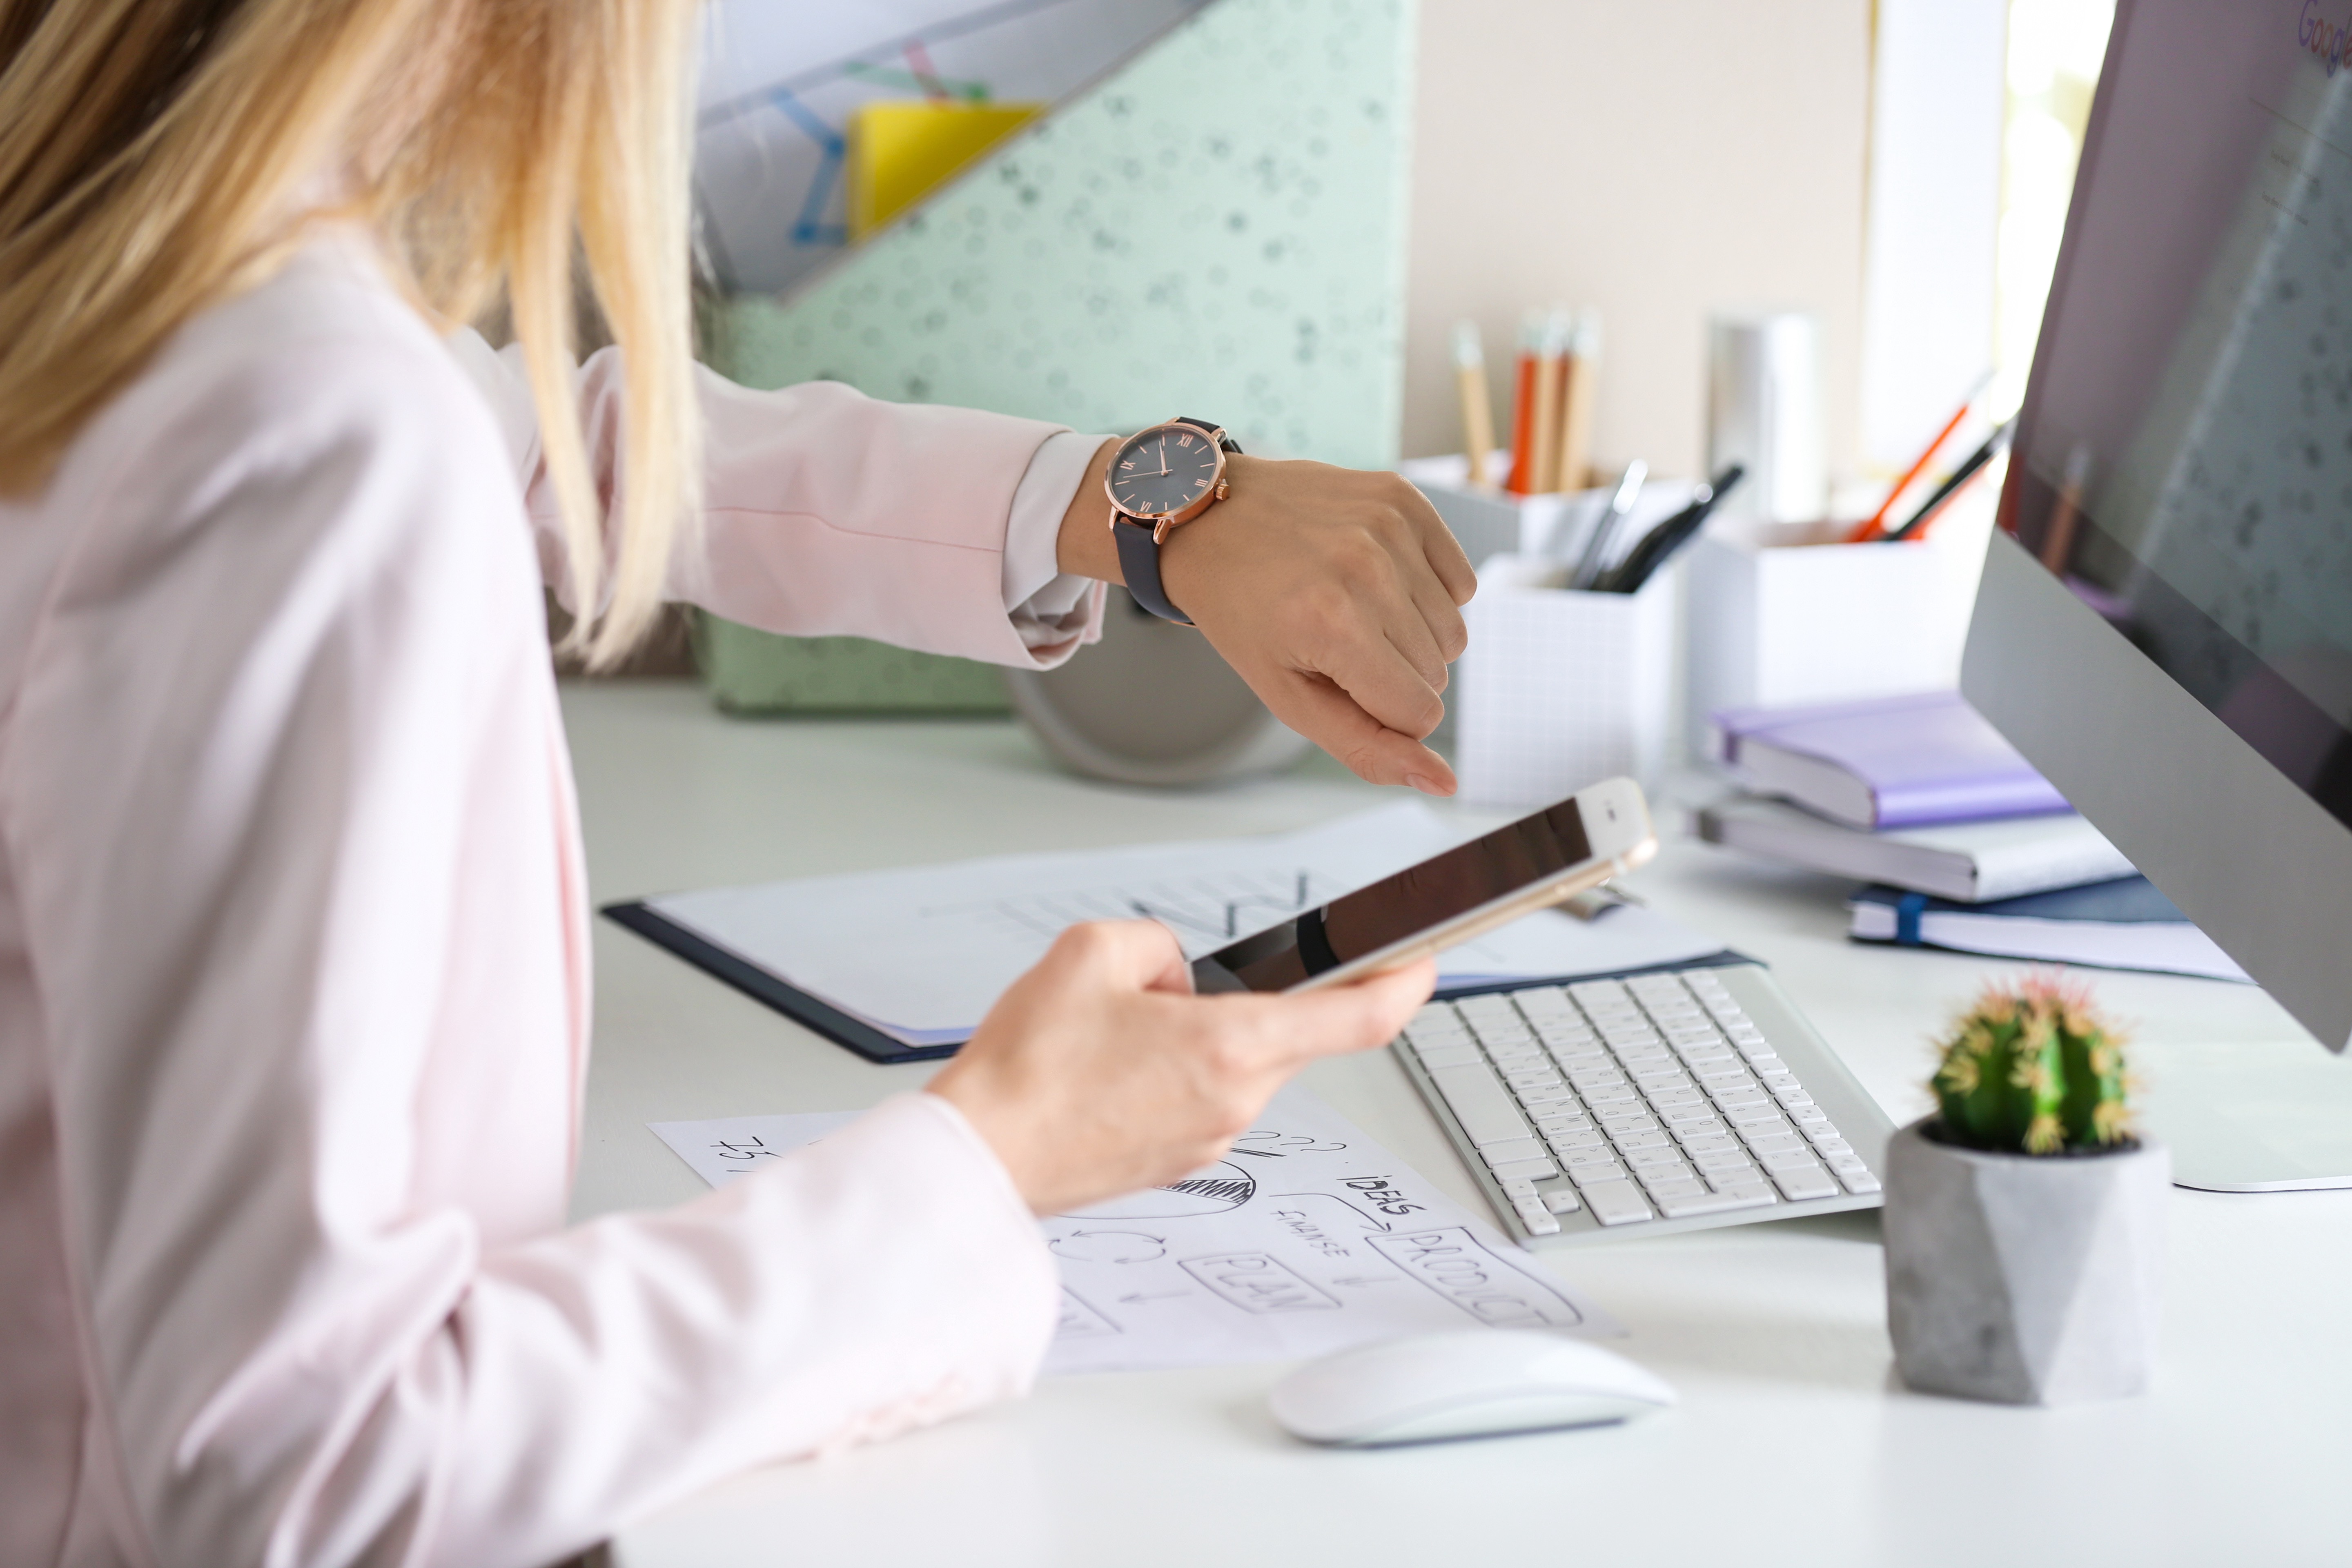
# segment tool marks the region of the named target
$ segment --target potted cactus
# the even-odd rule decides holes
[[[1902,1379],[1915,1390],[2015,1404],[2053,1405],[2134,1394],[2145,1389],[2154,1358],[2169,1160],[2164,1149],[2133,1133],[2121,1037],[2081,986],[2039,973],[2011,988],[1990,987],[1953,1024],[1930,1081],[1937,1110],[1897,1133],[1888,1148],[1884,1219],[1890,1331]]]

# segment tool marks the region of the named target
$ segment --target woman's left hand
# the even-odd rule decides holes
[[[1443,718],[1448,665],[1467,644],[1460,608],[1475,593],[1475,578],[1466,557],[1425,497],[1398,474],[1234,455],[1226,459],[1230,498],[1169,532],[1160,555],[1163,587],[1277,717],[1371,783],[1406,784],[1435,796],[1454,794],[1454,776],[1444,759],[1421,742]],[[1066,513],[1058,543],[1063,570],[1119,583],[1102,479],[1117,441],[1105,444]]]

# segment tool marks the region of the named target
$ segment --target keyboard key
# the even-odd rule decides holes
[[[1496,1141],[1481,1146],[1479,1152],[1491,1166],[1499,1162],[1541,1157],[1545,1151],[1542,1143],[1534,1137],[1523,1136],[1515,1139]]]
[[[1711,1184],[1716,1192],[1723,1195],[1742,1197],[1764,1204],[1772,1204],[1780,1201],[1779,1194],[1772,1184],[1759,1173],[1751,1177],[1736,1176],[1712,1180]]]
[[[1532,1118],[1539,1132],[1548,1139],[1570,1133],[1593,1131],[1597,1126],[1591,1117],[1582,1113],[1559,1114],[1537,1111]]]
[[[1875,1194],[1881,1191],[1881,1184],[1878,1179],[1865,1171],[1858,1173],[1840,1173],[1840,1176],[1849,1191],[1857,1194]]]
[[[1601,1182],[1630,1179],[1630,1173],[1621,1161],[1611,1159],[1570,1165],[1568,1173],[1581,1191],[1595,1182]]]
[[[1661,1129],[1653,1131],[1629,1131],[1615,1137],[1613,1141],[1620,1149],[1630,1151],[1635,1149],[1656,1148],[1672,1148],[1675,1142],[1668,1132]]]
[[[1595,1182],[1582,1188],[1582,1196],[1597,1220],[1605,1226],[1645,1221],[1653,1217],[1651,1210],[1631,1181]]]
[[[1658,1131],[1662,1123],[1637,1107],[1621,1111],[1614,1108],[1603,1108],[1596,1116],[1604,1131],[1615,1136],[1630,1132]]]
[[[1815,1152],[1825,1159],[1844,1155],[1850,1155],[1853,1152],[1852,1145],[1845,1139],[1835,1137],[1813,1138],[1811,1142]]]
[[[1769,1171],[1777,1173],[1783,1172],[1799,1172],[1818,1168],[1819,1163],[1809,1151],[1758,1151],[1752,1155],[1756,1162]]]
[[[1498,1176],[1498,1184],[1507,1196],[1516,1200],[1537,1195],[1536,1181],[1531,1178],[1506,1178]]]
[[[1538,1199],[1530,1199],[1516,1206],[1516,1211],[1521,1222],[1531,1235],[1546,1235],[1558,1234],[1560,1229],[1559,1222]]]
[[[1622,1158],[1630,1165],[1640,1166],[1664,1163],[1682,1163],[1684,1159],[1683,1151],[1676,1145],[1669,1142],[1659,1144],[1628,1148],[1620,1143],[1619,1150]]]
[[[1546,1205],[1553,1214],[1564,1214],[1577,1212],[1580,1206],[1579,1199],[1573,1188],[1566,1184],[1547,1189],[1542,1194]]]
[[[1681,1142],[1685,1152],[1692,1154],[1704,1153],[1744,1153],[1743,1146],[1737,1138],[1727,1133],[1701,1133],[1684,1137]]]
[[[1643,1185],[1652,1198],[1663,1204],[1667,1199],[1705,1195],[1711,1192],[1704,1182],[1689,1176],[1650,1175],[1637,1172],[1643,1178]]]
[[[1661,1214],[1667,1218],[1681,1218],[1768,1205],[1776,1200],[1769,1188],[1750,1188],[1735,1191],[1720,1191],[1667,1196],[1654,1194]]]
[[[1842,1195],[1842,1189],[1837,1180],[1820,1166],[1809,1161],[1802,1171],[1776,1171],[1771,1173],[1782,1193],[1792,1202]]]
[[[1579,1095],[1586,1103],[1597,1109],[1609,1105],[1630,1105],[1640,1101],[1639,1092],[1628,1084],[1588,1084],[1579,1080],[1576,1086]]]
[[[1687,1152],[1687,1157],[1696,1167],[1705,1172],[1722,1173],[1755,1169],[1753,1163],[1746,1153],[1733,1151],[1693,1151]]]
[[[1612,1147],[1605,1144],[1595,1147],[1565,1151],[1559,1156],[1561,1163],[1567,1166],[1571,1175],[1584,1167],[1604,1164],[1613,1165],[1619,1163],[1619,1157]]]
[[[1830,1122],[1828,1113],[1817,1105],[1788,1108],[1786,1113],[1793,1121],[1801,1125],[1817,1125],[1827,1127]]]
[[[1490,1167],[1500,1179],[1523,1179],[1530,1182],[1551,1177],[1559,1174],[1559,1168],[1551,1158],[1525,1158],[1497,1163]]]
[[[1474,1147],[1528,1135],[1528,1127],[1502,1082],[1485,1066],[1463,1066],[1430,1069],[1431,1079],[1454,1112]]]
[[[1482,1059],[1475,1047],[1465,1042],[1458,1045],[1446,1045],[1420,1047],[1418,1054],[1424,1066],[1433,1068],[1442,1066],[1475,1065]]]
[[[1788,1124],[1777,1107],[1768,1102],[1759,1105],[1745,1104],[1719,1107],[1723,1119],[1744,1131],[1753,1128],[1786,1128]]]
[[[1806,1152],[1810,1146],[1797,1132],[1784,1125],[1760,1124],[1755,1127],[1742,1129],[1748,1147],[1759,1152],[1782,1150],[1793,1152]]]
[[[1555,1157],[1561,1157],[1572,1152],[1588,1150],[1604,1150],[1612,1146],[1602,1132],[1596,1131],[1566,1133],[1548,1140],[1549,1145]]]
[[[1867,1171],[1868,1167],[1859,1155],[1849,1152],[1841,1154],[1827,1154],[1823,1156],[1824,1163],[1834,1172],[1842,1175],[1856,1171]]]

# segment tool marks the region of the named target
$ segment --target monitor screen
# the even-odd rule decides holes
[[[2046,569],[2337,821],[2352,826],[2352,17],[2307,0],[2141,0],[2119,9],[2002,503],[2001,522]]]

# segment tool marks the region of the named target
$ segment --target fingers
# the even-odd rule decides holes
[[[1370,1048],[1392,1040],[1433,994],[1438,974],[1433,961],[1423,959],[1405,967],[1374,975],[1360,982],[1283,998],[1297,1005],[1305,1019],[1297,1034],[1313,1057]]]
[[[1087,979],[1113,988],[1185,993],[1192,991],[1190,968],[1173,934],[1155,921],[1090,921],[1068,927],[1056,936],[1043,963],[1077,972]]]
[[[1398,509],[1415,531],[1425,563],[1444,589],[1453,608],[1467,603],[1474,596],[1477,584],[1475,570],[1459,543],[1424,495],[1408,481],[1400,481],[1402,492],[1398,498]],[[1433,629],[1440,629],[1441,641],[1445,640],[1444,631],[1433,621]]]
[[[1251,682],[1278,718],[1369,782],[1380,784],[1405,785],[1434,796],[1450,796],[1456,788],[1454,774],[1444,759],[1412,737],[1381,724],[1347,693],[1328,679],[1283,670],[1264,683]]]

